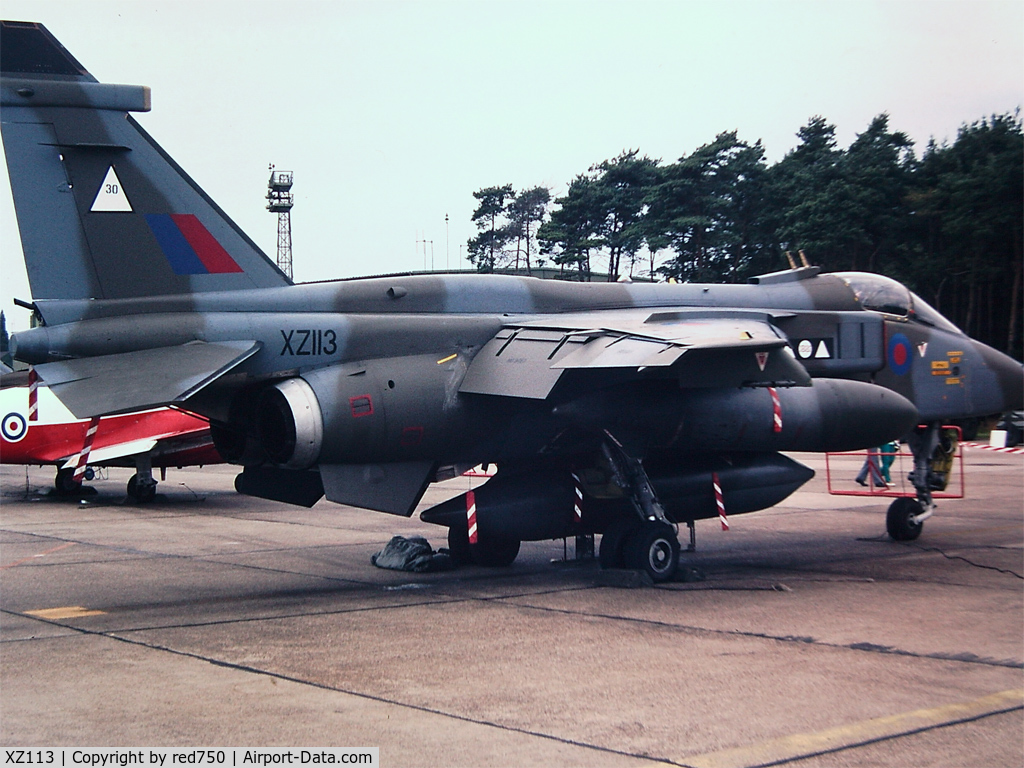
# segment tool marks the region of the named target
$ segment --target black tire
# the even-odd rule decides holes
[[[71,496],[78,495],[81,490],[81,484],[73,481],[74,469],[69,468],[59,469],[54,480],[54,486],[58,496]]]
[[[613,569],[625,567],[623,550],[625,541],[632,532],[639,527],[639,520],[631,516],[614,520],[602,534],[599,547],[599,561],[602,569]]]
[[[154,500],[156,493],[156,483],[144,484],[140,481],[138,474],[134,474],[129,480],[127,486],[127,495],[137,503],[148,503]]]
[[[646,572],[655,583],[668,581],[675,576],[679,562],[680,546],[677,536],[670,526],[657,522],[648,522],[628,536],[624,546],[625,565],[629,568]]]
[[[465,524],[458,524],[448,528],[448,544],[449,554],[454,564],[458,566],[471,564],[473,559],[468,538],[468,533]]]
[[[911,518],[922,513],[921,504],[915,499],[908,497],[902,497],[896,499],[890,506],[887,513],[886,523],[887,531],[892,539],[898,541],[910,541],[918,538],[923,528],[923,523],[914,523]]]
[[[497,537],[491,537],[487,538],[480,536],[477,543],[469,545],[473,561],[478,565],[486,567],[508,567],[514,562],[519,552],[520,546],[520,540]]]

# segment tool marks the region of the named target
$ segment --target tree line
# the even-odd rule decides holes
[[[543,186],[517,191],[510,185],[483,188],[474,193],[479,205],[473,215],[479,233],[469,241],[468,259],[480,271],[511,269],[527,272],[552,264],[567,278],[586,281],[603,272],[603,279],[638,278],[703,282],[742,282],[755,275],[787,268],[786,252],[800,253],[825,271],[859,270],[883,273],[906,284],[970,335],[1021,358],[1022,234],[1024,227],[1024,136],[1019,112],[993,116],[962,127],[953,143],[930,143],[919,158],[906,134],[890,129],[888,114],[879,114],[845,150],[836,145],[835,126],[816,116],[797,132],[798,144],[779,161],[769,165],[761,141],[749,144],[731,130],[668,165],[632,149],[597,164],[572,179],[565,195],[553,199]]]

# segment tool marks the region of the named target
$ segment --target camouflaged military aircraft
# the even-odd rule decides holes
[[[128,114],[151,108],[148,88],[98,83],[40,24],[2,22],[2,133],[33,301],[41,326],[14,335],[12,346],[78,418],[177,404],[210,418],[218,452],[243,468],[235,483],[238,492],[309,507],[320,499],[400,515],[411,515],[429,484],[481,463],[497,465],[497,474],[482,487],[425,511],[422,519],[447,526],[453,556],[491,565],[511,564],[522,542],[601,532],[601,563],[645,570],[655,580],[671,579],[679,559],[678,524],[753,511],[778,503],[810,478],[813,471],[779,452],[863,449],[907,436],[914,452],[917,499],[898,499],[887,518],[895,538],[913,538],[933,509],[929,464],[941,424],[1023,407],[1024,377],[1019,363],[967,337],[907,288],[882,276],[859,273],[822,274],[807,266],[755,278],[747,285],[577,283],[493,275],[411,275],[294,285]]]

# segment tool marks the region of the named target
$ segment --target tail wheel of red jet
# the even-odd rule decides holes
[[[908,497],[902,497],[896,499],[890,506],[887,513],[886,524],[887,530],[891,538],[897,541],[910,541],[918,538],[923,528],[923,523],[915,522],[914,518],[922,512],[921,504],[915,499]]]
[[[628,536],[623,547],[625,567],[646,572],[655,583],[667,581],[675,575],[679,561],[680,545],[677,537],[671,526],[658,522],[647,522]]]
[[[613,569],[625,567],[624,556],[624,545],[630,534],[639,527],[639,521],[633,517],[625,517],[614,520],[602,535],[599,550],[599,561],[602,569]]]

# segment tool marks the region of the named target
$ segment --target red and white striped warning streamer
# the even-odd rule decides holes
[[[78,456],[73,476],[73,482],[77,483],[81,483],[87,467],[89,456],[98,427],[100,420],[100,416],[94,416],[90,421],[85,437],[83,448],[81,452]]]
[[[1024,447],[994,447],[990,445],[974,442],[963,442],[962,445],[969,448],[978,449],[1002,453],[1013,454],[1024,454]]]
[[[29,367],[28,380],[28,421],[33,422],[38,421],[38,375],[34,367]]]
[[[580,479],[575,473],[571,473],[574,483],[574,519],[576,523],[580,523],[582,520],[582,508],[583,494],[582,485]]]
[[[466,493],[467,516],[468,536],[470,544],[477,544],[478,538],[475,495],[474,491],[471,490]]]
[[[717,472],[712,472],[712,480],[717,508],[722,530],[729,531],[729,526],[725,510],[724,500],[720,482]]]
[[[780,433],[782,430],[782,421],[781,406],[777,390],[773,387],[767,387],[772,400],[774,425],[772,430],[776,433]]]

